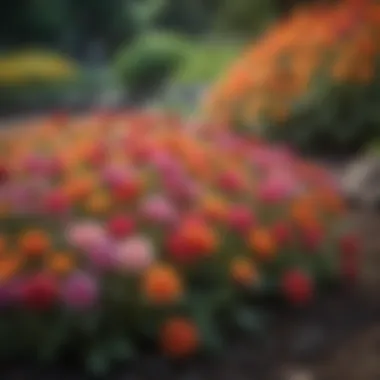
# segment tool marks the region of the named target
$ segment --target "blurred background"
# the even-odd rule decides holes
[[[22,111],[33,111],[58,107],[82,108],[90,106],[156,101],[157,88],[165,88],[165,92],[161,91],[159,100],[177,108],[195,102],[196,97],[210,82],[214,80],[237,55],[246,41],[250,41],[272,21],[289,10],[298,0],[112,0],[106,2],[99,0],[26,0],[4,3],[0,17],[0,112],[4,114]]]

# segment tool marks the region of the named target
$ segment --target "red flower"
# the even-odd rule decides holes
[[[299,269],[293,269],[288,271],[283,275],[281,285],[282,291],[286,299],[293,304],[301,305],[309,303],[313,297],[314,291],[314,285],[312,280],[310,276],[305,272]]]
[[[31,278],[24,286],[22,290],[21,295],[22,299],[28,307],[35,309],[42,310],[46,309],[54,303],[57,298],[58,292],[57,284],[55,280],[51,277],[43,274],[38,274]]]
[[[184,236],[178,232],[171,235],[168,240],[167,247],[169,254],[176,260],[180,262],[187,263],[191,263],[204,256],[203,247],[195,241],[190,241]]]
[[[138,181],[131,179],[133,180],[124,180],[123,182],[114,184],[111,190],[113,195],[117,200],[122,201],[128,201],[132,199],[133,199],[140,194],[141,189],[141,185]]]
[[[249,209],[245,206],[236,206],[231,209],[228,216],[228,221],[231,228],[240,232],[245,232],[255,224],[255,219],[250,209]]]
[[[47,212],[50,212],[55,214],[59,213],[63,213],[69,210],[70,204],[68,197],[63,193],[59,191],[54,191],[47,195],[47,196],[45,200],[45,208]]]
[[[121,238],[131,234],[135,227],[135,224],[132,219],[126,216],[120,215],[111,218],[108,222],[108,230],[112,236],[116,237],[117,238]]]
[[[236,173],[232,172],[225,172],[220,176],[219,180],[219,184],[220,188],[226,191],[234,192],[238,191],[242,189],[244,185],[242,179]]]
[[[170,236],[168,240],[167,247],[169,254],[176,260],[180,262],[188,263],[195,260],[199,256],[193,251],[192,247],[188,245],[181,235],[177,233]]]
[[[340,241],[340,263],[341,273],[344,278],[350,281],[356,281],[359,271],[359,262],[360,244],[358,239],[355,235],[349,234],[342,237]]]
[[[288,244],[291,240],[292,236],[292,232],[290,226],[285,222],[280,221],[275,224],[272,228],[272,233],[278,245],[281,246]]]
[[[351,234],[347,234],[347,235],[342,236],[339,243],[340,248],[340,252],[345,256],[350,256],[350,257],[359,255],[358,254],[360,249],[360,245],[359,240],[355,235]]]
[[[9,176],[9,172],[5,165],[0,164],[0,185],[4,183],[8,180]]]
[[[309,250],[309,252],[313,252],[318,249],[323,239],[323,232],[321,227],[316,225],[312,227],[303,228],[301,238],[305,248]]]
[[[358,276],[359,272],[359,266],[357,261],[355,260],[346,259],[342,259],[340,263],[340,268],[342,277],[350,282],[355,282]]]
[[[106,148],[100,145],[93,147],[93,149],[91,150],[87,159],[90,164],[97,167],[101,165],[106,161],[107,157],[107,152]]]

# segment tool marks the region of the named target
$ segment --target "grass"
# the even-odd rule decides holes
[[[235,42],[203,42],[195,45],[188,51],[186,59],[184,63],[175,74],[172,81],[176,84],[181,84],[208,83],[217,79],[221,74],[241,52],[243,45]]]

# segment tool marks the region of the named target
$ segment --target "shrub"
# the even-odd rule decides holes
[[[261,132],[270,137],[285,139],[304,149],[329,150],[335,152],[342,150],[348,151],[359,147],[370,138],[379,135],[379,116],[377,104],[379,97],[378,45],[380,5],[369,0],[356,7],[347,0],[334,5],[317,5],[306,7],[296,11],[288,18],[275,25],[248,50],[212,90],[206,106],[213,117],[232,123],[239,128],[257,133]]]
[[[78,90],[79,84],[82,79],[82,70],[72,61],[53,52],[33,50],[28,50],[10,53],[6,55],[0,56],[0,108],[1,112],[12,112],[32,108],[43,108],[55,106],[64,100],[68,94]]]
[[[330,283],[355,276],[358,249],[356,240],[345,226],[344,205],[333,179],[322,169],[298,158],[292,152],[280,147],[270,147],[260,140],[251,141],[232,134],[212,138],[185,128],[177,117],[162,114],[131,113],[123,114],[94,115],[77,120],[62,113],[18,132],[2,134],[0,154],[0,209],[2,221],[0,239],[0,275],[1,323],[7,329],[0,329],[1,354],[10,358],[22,356],[39,360],[55,360],[68,353],[84,360],[92,371],[103,372],[108,366],[130,358],[143,347],[153,345],[172,358],[184,357],[198,352],[214,352],[221,348],[225,337],[232,332],[256,333],[261,322],[260,299],[269,297],[301,307],[312,301],[315,295]]]
[[[127,90],[132,93],[149,93],[155,88],[165,82],[180,64],[184,58],[187,47],[187,41],[183,38],[174,34],[160,33],[156,32],[151,34],[141,36],[129,46],[122,49],[116,58],[115,63],[115,69],[118,76]]]
[[[47,51],[30,50],[18,51],[0,56],[0,86],[8,87],[11,86],[53,82],[59,82],[71,80],[77,76],[79,72],[77,65],[70,60],[56,53]]]

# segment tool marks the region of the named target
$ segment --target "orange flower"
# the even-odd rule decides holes
[[[5,202],[0,201],[0,217],[4,217],[8,215],[9,215],[10,211],[10,205]]]
[[[223,199],[216,196],[208,196],[203,199],[201,207],[206,217],[208,217],[213,220],[220,221],[226,220],[226,218],[228,214],[229,209],[226,201]]]
[[[250,231],[248,239],[249,239],[249,244],[252,250],[261,258],[266,260],[268,259],[272,259],[276,253],[277,249],[276,243],[274,239],[269,230],[262,228],[255,228]]]
[[[71,254],[64,252],[58,252],[51,255],[47,258],[47,262],[46,264],[48,269],[55,273],[59,275],[64,275],[68,273],[75,268],[75,263],[73,258]]]
[[[218,245],[218,240],[214,230],[205,223],[201,221],[191,220],[182,225],[180,229],[179,234],[185,243],[192,247],[197,247],[198,251],[207,254],[214,253]]]
[[[159,264],[152,267],[148,270],[143,278],[142,286],[144,295],[146,296],[148,300],[155,304],[163,304],[172,303],[178,301],[182,295],[183,289],[181,280],[174,268],[168,265]]]
[[[162,327],[160,333],[160,342],[162,350],[168,356],[176,358],[188,356],[195,353],[198,348],[200,340],[199,332],[195,324],[191,320],[180,317],[168,319]]]
[[[6,281],[8,280],[20,269],[22,261],[20,257],[18,256],[12,255],[8,255],[5,257],[0,258],[0,281]]]
[[[242,285],[250,285],[255,282],[258,278],[258,274],[256,269],[252,262],[245,258],[235,258],[231,264],[230,271],[232,279],[238,283]]]
[[[44,231],[38,230],[29,230],[20,237],[19,244],[21,249],[26,255],[31,256],[39,256],[45,253],[50,247],[50,240],[48,236]]]
[[[323,189],[317,193],[317,198],[322,207],[328,211],[328,212],[335,213],[342,213],[345,211],[345,207],[344,202],[342,198],[339,194],[332,191],[328,189]]]
[[[86,178],[85,176],[85,178],[70,180],[66,186],[65,185],[65,190],[64,190],[69,199],[75,202],[75,201],[82,200],[85,198],[94,190],[95,186],[95,180],[90,177]]]
[[[314,226],[318,218],[315,208],[315,203],[313,198],[301,198],[296,200],[291,207],[290,213],[292,218],[296,224],[302,227]]]

